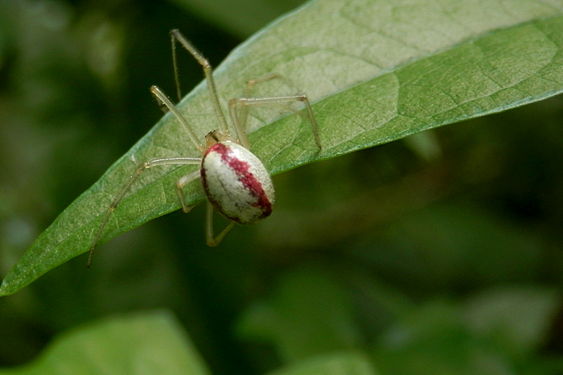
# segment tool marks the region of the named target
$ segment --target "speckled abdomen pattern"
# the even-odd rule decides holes
[[[225,141],[214,144],[207,150],[202,160],[201,175],[202,184],[209,200],[219,212],[228,218],[242,224],[249,224],[270,215],[275,198],[274,190],[270,175],[260,160],[250,151],[236,143],[229,141]]]

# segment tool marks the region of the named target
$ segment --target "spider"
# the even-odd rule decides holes
[[[266,97],[240,97],[229,100],[228,105],[231,124],[230,129],[220,103],[213,76],[212,68],[207,59],[175,28],[170,31],[174,75],[178,98],[181,98],[179,78],[176,56],[176,43],[180,44],[202,66],[214,111],[220,127],[206,134],[203,145],[197,137],[187,120],[160,88],[154,85],[149,89],[157,102],[173,114],[177,120],[186,130],[190,141],[201,153],[201,157],[173,157],[152,159],[140,164],[111,202],[94,236],[88,258],[88,266],[91,265],[93,250],[101,237],[113,212],[142,173],[155,166],[184,165],[199,165],[200,169],[177,179],[176,190],[183,212],[188,213],[193,207],[186,204],[184,196],[184,187],[200,177],[208,202],[206,216],[206,241],[208,246],[217,246],[236,224],[248,224],[253,223],[270,215],[275,198],[274,189],[270,174],[258,157],[251,152],[246,132],[246,116],[241,116],[240,109],[253,106],[299,102],[304,103],[307,118],[311,125],[316,146],[321,150],[318,126],[308,98],[305,94],[288,96]],[[217,236],[213,232],[213,212],[214,208],[231,221]],[[247,93],[258,83],[281,77],[275,73],[247,82]]]

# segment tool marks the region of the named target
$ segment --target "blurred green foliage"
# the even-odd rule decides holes
[[[177,317],[212,372],[220,374],[259,374],[288,366],[278,374],[329,374],[326,364],[357,369],[357,374],[559,374],[563,372],[563,249],[562,98],[558,97],[529,106],[438,130],[423,139],[397,142],[302,168],[275,178],[279,202],[272,218],[253,227],[239,228],[216,250],[203,246],[203,208],[186,215],[172,214],[125,235],[100,248],[93,268],[87,271],[81,258],[63,265],[18,294],[0,300],[0,367],[28,363],[57,335],[80,324],[118,313],[164,307]],[[179,26],[215,65],[250,31],[235,33],[210,11],[203,19],[172,2],[136,1],[58,1],[0,0],[0,251],[0,270],[3,275],[44,227],[161,117],[146,88],[155,82],[173,93],[167,31]],[[182,76],[186,88],[202,79],[198,66],[186,58]]]
[[[2,375],[46,375],[77,374],[90,375],[103,374],[150,374],[173,375],[178,374],[205,375],[209,373],[197,352],[190,343],[183,330],[169,313],[158,311],[128,314],[100,320],[92,324],[82,325],[56,339],[42,354],[39,359],[26,366],[0,371]]]

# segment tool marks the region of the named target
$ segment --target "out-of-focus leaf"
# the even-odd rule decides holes
[[[176,321],[167,313],[158,312],[123,316],[102,321],[76,329],[60,337],[34,362],[24,367],[0,370],[1,375],[52,375],[70,374],[91,375],[108,374],[117,375],[148,374],[171,375],[204,375],[208,373],[199,356]]]
[[[560,359],[556,357],[548,358],[535,357],[534,349],[544,336],[547,325],[551,323],[550,319],[560,303],[555,292],[530,287],[507,289],[493,289],[471,297],[464,303],[454,303],[442,301],[430,302],[413,309],[397,319],[395,323],[377,339],[374,348],[374,356],[379,369],[384,373],[410,375],[425,373],[441,375],[451,374],[468,375],[474,374],[507,375],[518,373],[535,374],[557,374],[556,369],[560,367]]]
[[[502,354],[493,350],[471,335],[465,326],[458,308],[448,303],[438,302],[432,302],[413,310],[405,316],[392,327],[377,341],[374,351],[374,357],[380,371],[385,374],[416,375],[420,374],[447,375],[451,374],[464,375],[480,374],[485,375],[509,375],[513,374],[510,362],[506,361]]]
[[[501,288],[487,291],[470,299],[467,303],[464,313],[469,325],[477,334],[490,337],[506,348],[510,348],[519,354],[531,352],[538,348],[546,337],[552,324],[552,320],[563,302],[560,294],[553,290],[529,287],[511,287],[509,288]]]
[[[288,274],[281,279],[275,293],[266,300],[251,307],[239,321],[239,333],[248,338],[263,340],[272,343],[283,360],[291,362],[309,358],[315,355],[338,350],[353,348],[360,344],[360,335],[353,319],[353,312],[350,297],[344,288],[333,280],[327,272],[312,267],[308,267]]]
[[[363,355],[356,353],[339,353],[335,354],[322,356],[299,362],[295,364],[279,370],[269,373],[269,375],[376,375],[377,373],[373,368],[370,362]]]
[[[467,283],[482,285],[495,281],[523,278],[536,274],[540,268],[543,245],[539,238],[529,234],[518,225],[502,217],[494,216],[491,211],[467,204],[441,204],[432,205],[402,216],[384,231],[378,232],[377,237],[363,243],[353,252],[356,256],[368,262],[380,276],[415,289],[429,291],[446,290],[453,287],[461,287]]]
[[[266,83],[255,92],[257,96],[283,95],[306,92],[314,104],[313,108],[320,126],[323,151],[316,150],[309,125],[298,116],[279,117],[279,110],[257,111],[249,123],[251,148],[264,162],[273,175],[316,160],[324,159],[398,139],[425,130],[470,118],[504,110],[555,95],[563,90],[563,1],[518,0],[494,2],[445,0],[385,1],[363,0],[319,0],[312,2],[267,27],[235,50],[217,70],[216,77],[223,104],[230,98],[240,96],[247,80],[275,72],[287,78]],[[36,241],[4,279],[0,289],[0,296],[13,293],[54,267],[88,250],[103,214],[138,163],[155,157],[196,156],[200,153],[188,141],[186,132],[169,114],[108,170],[102,178],[65,210]],[[181,168],[165,168],[145,174],[115,212],[102,239],[106,240],[180,207],[174,187],[176,179],[195,168]],[[196,134],[201,137],[217,127],[205,85],[201,84],[185,97],[178,107],[192,123]],[[186,198],[188,205],[204,200],[201,187],[195,183],[187,188]]]

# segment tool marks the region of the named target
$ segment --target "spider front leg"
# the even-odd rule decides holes
[[[192,165],[201,163],[201,158],[183,157],[177,157],[173,158],[163,158],[153,159],[139,165],[126,183],[122,187],[111,203],[103,217],[100,225],[94,235],[91,247],[90,248],[88,257],[87,266],[90,267],[92,261],[93,253],[96,245],[102,236],[112,214],[119,205],[135,182],[136,182],[145,171],[155,166],[176,165]],[[182,194],[181,201],[184,207],[185,205]]]
[[[176,54],[176,42],[178,42],[185,50],[191,54],[202,67],[207,84],[211,100],[216,116],[219,121],[221,130],[226,133],[228,130],[228,125],[222,110],[213,75],[213,71],[211,65],[201,52],[194,47],[183,35],[179,30],[175,29],[170,31],[172,52],[173,66],[176,86],[177,90],[178,100],[181,100],[181,90],[179,78],[179,73]]]
[[[236,109],[241,106],[258,106],[282,104],[299,101],[304,103],[307,117],[311,125],[314,139],[319,150],[323,149],[322,148],[319,133],[319,128],[307,96],[303,94],[301,95],[287,96],[260,98],[234,98],[229,101],[229,113],[235,127],[239,141],[244,147],[249,148],[249,144],[246,132],[246,115],[243,122],[240,120]]]

